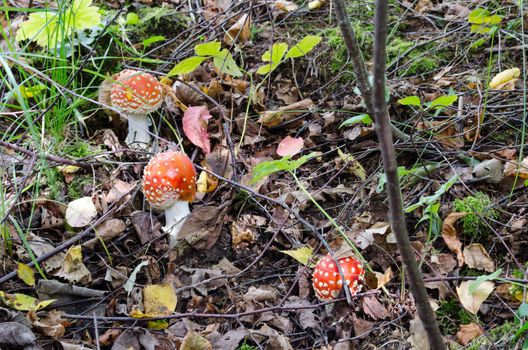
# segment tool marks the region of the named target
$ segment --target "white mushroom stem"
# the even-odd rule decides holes
[[[177,201],[170,207],[165,210],[166,225],[163,229],[163,231],[169,234],[169,241],[170,247],[174,247],[179,238],[179,234],[187,216],[190,214],[189,203],[186,201]]]
[[[128,134],[125,141],[128,146],[133,146],[142,149],[147,149],[150,142],[149,125],[149,119],[147,115],[139,114],[129,115],[126,115],[128,122]]]

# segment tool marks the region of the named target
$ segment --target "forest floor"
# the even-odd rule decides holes
[[[0,319],[0,349],[193,349],[253,350],[258,349],[427,349],[427,338],[416,311],[391,229],[378,139],[358,86],[330,1],[243,1],[229,0],[177,1],[140,0],[124,6],[120,1],[51,1],[4,0],[0,19],[3,29],[0,44]],[[387,101],[393,125],[406,136],[395,140],[408,231],[442,333],[451,349],[528,349],[525,333],[528,328],[528,175],[526,61],[528,16],[522,1],[390,1],[387,53]],[[166,215],[147,204],[142,189],[143,169],[154,154],[169,149],[185,151],[197,169],[198,190],[177,245],[171,248],[164,228]],[[163,106],[149,115],[153,140],[147,150],[126,146],[127,118],[111,107],[110,88],[123,68],[149,72],[164,84]],[[353,255],[363,263],[367,274],[361,291],[348,299],[343,291],[335,300],[318,300],[311,283],[316,261],[330,252],[338,258]],[[347,9],[368,69],[372,66],[374,1],[347,1]]]

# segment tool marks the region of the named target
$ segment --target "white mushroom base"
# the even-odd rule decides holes
[[[128,122],[128,132],[127,136],[125,140],[126,145],[135,148],[144,150],[148,148],[151,138],[149,133],[150,119],[145,115],[126,115]]]
[[[189,203],[185,201],[177,201],[174,205],[166,209],[165,212],[166,226],[162,228],[163,232],[169,233],[169,243],[171,248],[174,247],[179,239],[179,234],[185,220],[190,214]]]

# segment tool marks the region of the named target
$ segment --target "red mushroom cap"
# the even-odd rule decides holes
[[[184,201],[193,202],[196,190],[196,171],[191,161],[184,153],[173,151],[165,151],[153,157],[145,168],[143,178],[143,191],[147,200],[154,208],[162,210],[169,208],[177,201]]]
[[[110,98],[113,106],[125,113],[134,114],[146,114],[154,111],[159,107],[162,102],[163,96],[162,86],[151,74],[128,69],[121,72],[116,79],[116,81],[112,86]]]
[[[343,284],[338,268],[330,254],[328,254],[321,259],[316,265],[313,275],[313,286],[317,297],[321,300],[332,300],[338,297]],[[351,256],[337,260],[343,271],[346,283],[349,287],[351,295],[354,295],[361,291],[365,272],[360,261]]]

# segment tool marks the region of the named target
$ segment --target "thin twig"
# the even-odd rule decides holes
[[[392,231],[395,235],[399,251],[406,269],[411,292],[414,298],[419,317],[428,335],[430,348],[434,350],[441,350],[446,349],[445,345],[428,298],[422,275],[416,262],[415,254],[411,245],[404,216],[402,196],[397,168],[398,168],[390,125],[390,121],[385,100],[385,75],[388,4],[386,0],[376,0],[374,47],[374,79],[372,101],[373,110],[376,123],[376,130],[380,144],[381,153],[387,182],[386,188],[388,196]]]

